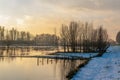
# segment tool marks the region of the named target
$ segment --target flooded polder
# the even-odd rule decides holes
[[[77,67],[83,64],[87,60],[79,60],[63,59],[58,59],[44,58],[32,57],[33,56],[43,56],[48,55],[48,52],[52,53],[51,52],[54,50],[43,50],[35,48],[26,47],[22,48],[23,47],[19,48],[12,47],[10,48],[0,48],[0,72],[1,70],[0,76],[0,80],[69,80],[69,78],[67,77],[69,73],[74,71]],[[28,56],[32,56],[31,57],[27,57]],[[27,56],[25,57],[23,56]]]

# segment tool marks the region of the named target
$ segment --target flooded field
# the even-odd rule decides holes
[[[13,55],[17,56],[18,55],[26,55],[24,56],[31,55],[45,55],[47,54],[44,54],[48,52],[52,50],[45,50],[47,51],[41,50],[37,50],[34,48],[8,48],[10,49],[1,48],[0,51],[0,72],[1,70],[0,75],[0,80],[68,80],[68,78],[66,78],[70,72],[77,68],[80,64],[82,64],[87,60],[71,60],[57,59],[41,58],[36,58],[28,57],[30,58],[17,57],[11,57],[11,55],[14,56]],[[4,57],[5,56],[7,57]]]

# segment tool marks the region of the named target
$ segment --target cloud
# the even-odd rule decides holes
[[[65,1],[59,0],[42,0],[42,2],[44,2],[54,5],[63,7],[70,8],[78,9],[79,10],[80,9],[81,11],[81,8],[93,9],[98,10],[120,10],[120,4],[119,6],[120,0],[63,0]]]
[[[111,28],[115,27],[114,29],[120,30],[120,28],[117,26],[120,26],[120,22],[119,24],[120,18],[119,16],[120,12],[120,4],[119,6],[120,0],[0,0],[0,15],[5,15],[1,17],[0,16],[1,21],[0,19],[1,24],[6,24],[9,26],[15,26],[19,24],[23,24],[25,25],[21,25],[26,28],[26,26],[29,26],[31,32],[34,27],[33,34],[36,30],[37,33],[41,32],[40,29],[41,28],[43,32],[46,30],[47,30],[47,32],[52,32],[52,28],[55,27],[60,27],[62,23],[67,23],[71,21],[71,20],[92,21],[99,25],[99,24],[103,24],[107,30],[108,28],[109,34],[114,34],[114,38],[115,36],[115,31],[111,31],[114,30]],[[10,16],[9,20],[8,18],[7,20],[7,16]],[[3,21],[5,22],[2,22]],[[21,27],[20,25],[19,26]],[[51,31],[50,30],[51,28]]]

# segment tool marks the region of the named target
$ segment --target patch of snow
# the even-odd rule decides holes
[[[57,55],[65,56],[74,57],[78,57],[89,58],[97,55],[99,53],[57,53]]]
[[[94,58],[84,67],[79,70],[76,75],[75,74],[71,80],[120,80],[120,46],[112,46],[108,49],[109,51],[109,52],[104,54],[102,57],[98,57]]]

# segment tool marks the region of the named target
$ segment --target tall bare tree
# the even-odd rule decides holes
[[[120,45],[120,30],[117,34],[116,39],[117,43],[119,43]]]

